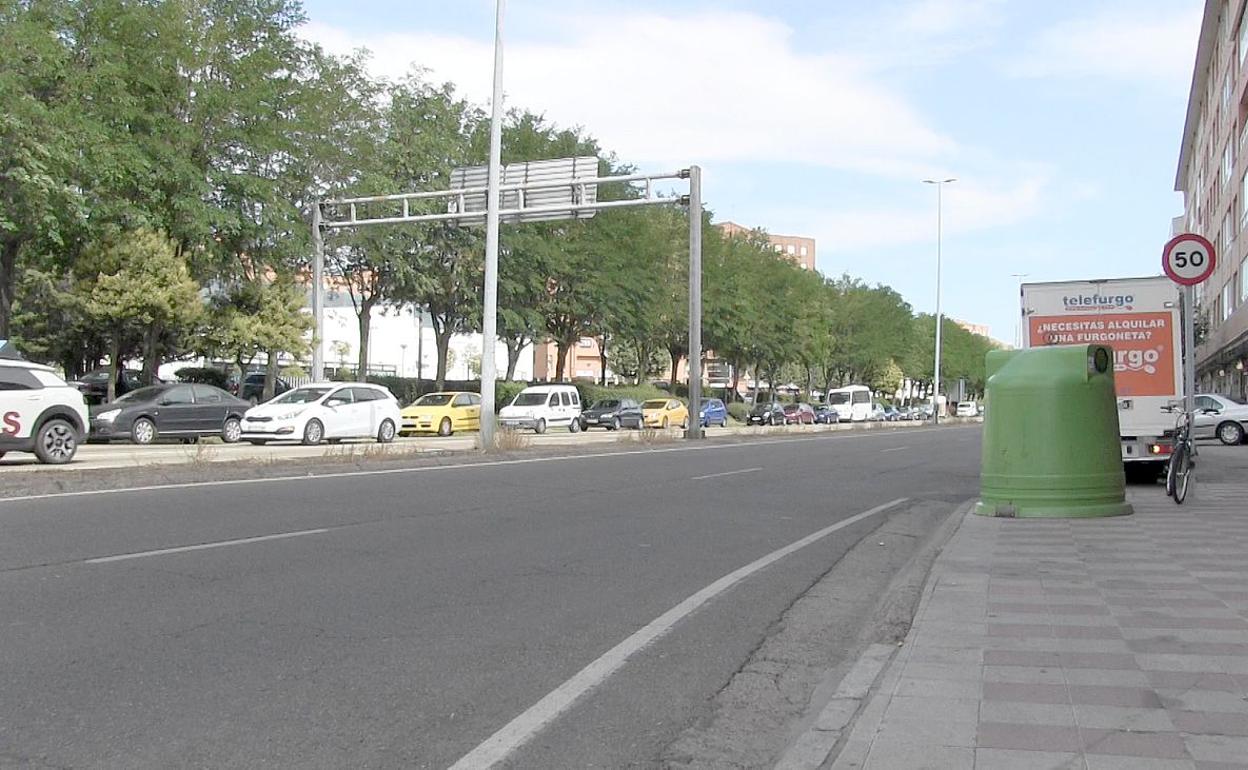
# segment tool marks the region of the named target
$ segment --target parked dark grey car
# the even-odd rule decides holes
[[[608,430],[617,430],[623,427],[638,429],[642,428],[642,414],[640,404],[634,400],[626,398],[622,399],[604,399],[597,401],[587,409],[582,412],[580,419],[582,431],[592,427],[602,427]]]
[[[241,418],[251,404],[217,387],[204,384],[183,383],[158,385],[134,390],[108,404],[90,407],[91,422],[89,441],[129,440],[137,444],[150,444],[161,436],[189,441],[208,436],[219,436],[227,443],[237,442],[241,436]]]
[[[787,424],[783,405],[774,401],[773,403],[756,405],[751,411],[747,419],[747,424],[754,425],[770,425],[777,426]]]

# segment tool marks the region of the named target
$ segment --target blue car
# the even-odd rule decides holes
[[[723,401],[717,398],[711,398],[707,399],[703,399],[700,411],[700,421],[703,428],[715,425],[722,427],[726,427],[728,419],[728,412],[726,406]]]

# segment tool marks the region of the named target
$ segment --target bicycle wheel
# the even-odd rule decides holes
[[[1185,444],[1182,448],[1181,457],[1177,467],[1173,497],[1176,504],[1182,504],[1187,496],[1190,487],[1192,476],[1192,461],[1188,447]]]

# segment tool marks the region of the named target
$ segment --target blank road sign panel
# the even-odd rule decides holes
[[[598,158],[590,156],[510,164],[504,166],[500,174],[500,182],[503,187],[526,186],[525,190],[503,190],[500,195],[500,212],[518,212],[505,214],[500,219],[507,222],[547,221],[572,218],[585,219],[593,217],[594,211],[574,212],[572,206],[596,203],[597,197]],[[453,169],[451,176],[451,189],[468,189],[485,188],[488,183],[488,169],[484,166]],[[463,195],[463,213],[484,213],[487,208],[486,194],[482,191]],[[523,213],[531,209],[552,209],[556,210],[538,213]],[[456,211],[458,203],[453,199],[450,204],[451,211]],[[568,207],[561,211],[557,207]]]

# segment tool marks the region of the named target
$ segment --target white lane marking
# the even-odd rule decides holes
[[[887,453],[892,452],[901,451],[911,448],[907,446],[902,447],[898,447],[880,450],[882,454],[883,453]]]
[[[514,719],[452,765],[450,770],[479,770],[496,766],[530,740],[583,696],[599,685],[625,664],[631,657],[665,635],[680,621],[714,598],[755,573],[783,558],[837,531],[905,502],[909,498],[899,498],[843,520],[792,543],[726,575],[681,602],[612,648]]]
[[[704,475],[695,477],[690,480],[702,480],[746,473],[757,472],[763,470],[760,466],[753,468],[748,468],[744,469]]]
[[[108,489],[100,489],[4,497],[0,495],[0,504],[88,496],[110,495],[140,492],[163,491],[203,487],[238,486],[246,485],[390,475],[556,462],[700,451],[716,451],[755,446],[824,441],[857,440],[965,429],[960,426],[943,428],[899,429],[877,432],[845,432],[790,439],[769,439],[721,444],[577,454],[471,463],[459,463],[437,466],[351,471],[317,474],[310,473],[260,478],[200,481]]]
[[[327,533],[331,529],[323,528],[275,534],[192,545],[88,559],[82,563],[89,564],[99,564],[164,555],[253,543],[311,535]]]

